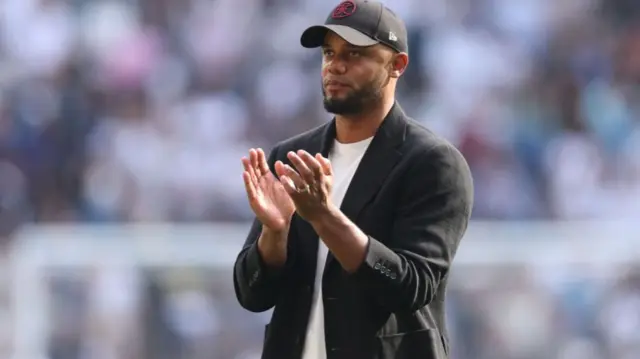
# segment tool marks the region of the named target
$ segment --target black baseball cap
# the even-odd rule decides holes
[[[352,45],[365,47],[377,44],[383,44],[399,52],[408,53],[407,31],[404,22],[392,11],[378,1],[358,0],[350,0],[342,2],[334,8],[327,18],[324,25],[311,26],[302,33],[301,40],[302,47],[315,48],[322,46],[328,31],[332,31]]]

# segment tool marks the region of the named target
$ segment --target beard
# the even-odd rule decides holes
[[[383,79],[376,79],[362,87],[349,93],[343,98],[331,98],[327,96],[324,86],[322,86],[323,102],[324,107],[327,112],[338,115],[357,115],[365,112],[375,104],[382,100],[382,90],[386,81]]]

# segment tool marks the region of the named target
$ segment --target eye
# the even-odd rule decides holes
[[[328,49],[323,49],[322,53],[323,53],[324,56],[331,56],[333,55],[333,51]]]
[[[349,54],[350,57],[357,57],[361,56],[361,53],[358,51],[350,51]]]

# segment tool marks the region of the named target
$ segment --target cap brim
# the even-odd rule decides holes
[[[304,31],[301,37],[301,45],[306,48],[315,48],[323,46],[325,42],[325,37],[330,30],[352,45],[362,47],[372,46],[379,43],[379,42],[362,33],[359,31],[347,26],[341,25],[320,25],[316,26],[312,26]]]

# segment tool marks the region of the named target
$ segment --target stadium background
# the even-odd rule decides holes
[[[320,103],[319,54],[299,47],[299,34],[305,26],[323,20],[336,1],[311,0],[1,0],[0,11],[0,267],[0,358],[24,359],[257,359],[267,315],[245,314],[234,301],[228,266],[242,243],[251,214],[244,197],[239,159],[251,147],[264,147],[328,120]],[[640,1],[624,0],[386,0],[409,26],[412,65],[401,83],[399,98],[406,111],[455,143],[467,157],[475,176],[476,198],[473,221],[448,295],[454,359],[632,359],[640,357],[640,186]]]

